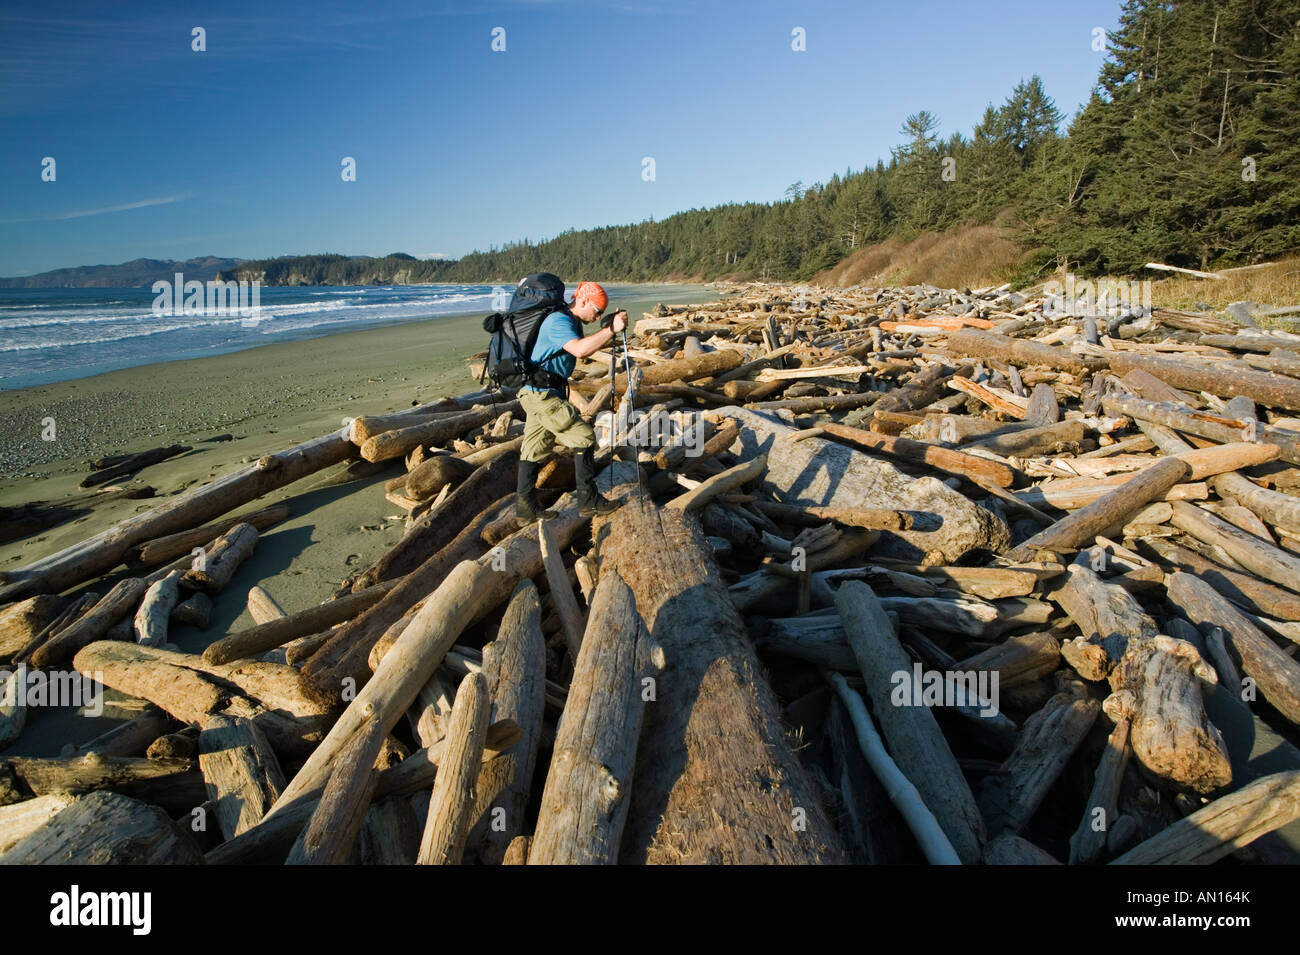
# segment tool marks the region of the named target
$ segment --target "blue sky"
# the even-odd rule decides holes
[[[1092,29],[1115,26],[1119,0],[940,2],[731,2],[636,0],[625,2],[401,3],[59,3],[21,5],[9,0],[0,17],[0,275],[22,275],[67,266],[212,254],[253,258],[306,253],[457,255],[517,239],[550,237],[566,229],[637,221],[731,201],[774,201],[796,179],[808,183],[888,157],[905,116],[924,108],[941,117],[943,134],[968,133],[989,102],[1001,103],[1018,81],[1036,72],[1067,116],[1090,95],[1103,54],[1092,50]],[[356,182],[341,180],[342,158],[356,158]],[[191,50],[193,27],[206,30],[206,52]],[[493,28],[505,28],[505,52],[491,51]],[[55,182],[40,179],[45,156],[55,159]],[[655,181],[642,179],[642,158],[654,157]],[[806,50],[791,49],[795,27],[805,30]]]

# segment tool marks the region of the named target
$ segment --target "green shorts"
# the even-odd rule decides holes
[[[557,395],[529,390],[519,390],[518,396],[526,416],[525,428],[521,451],[521,460],[541,463],[550,455],[556,442],[577,452],[596,444],[593,427],[583,419],[575,406]]]

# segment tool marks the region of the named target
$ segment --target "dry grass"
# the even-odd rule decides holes
[[[941,233],[924,233],[912,241],[904,242],[893,238],[857,251],[833,267],[815,275],[812,284],[830,287],[842,287],[860,284],[876,286],[930,284],[943,288],[974,288],[1000,284],[1010,280],[1023,252],[1008,231],[993,225],[959,226]]]
[[[1209,305],[1217,311],[1236,301],[1248,301],[1268,306],[1300,305],[1300,257],[1293,256],[1258,268],[1228,271],[1224,279],[1201,279],[1188,276],[1178,276],[1155,280],[1152,285],[1152,303],[1158,307],[1193,309],[1200,305]],[[1294,321],[1294,317],[1271,322],[1282,327],[1288,326]],[[1260,324],[1270,322],[1265,319]]]

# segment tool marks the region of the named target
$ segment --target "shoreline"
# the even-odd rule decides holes
[[[152,466],[110,487],[155,487],[156,497],[100,501],[69,521],[0,545],[0,571],[18,568],[79,542],[188,489],[223,476],[260,458],[340,428],[345,417],[396,411],[417,403],[480,390],[465,359],[487,347],[481,311],[261,345],[223,354],[144,365],[0,393],[0,507],[38,501],[57,503],[99,492],[77,488],[92,458],[181,443],[193,449]],[[174,627],[170,639],[184,652],[198,652],[222,635],[254,625],[246,609],[246,593],[254,583],[265,587],[289,614],[327,600],[345,577],[370,565],[404,534],[406,514],[385,499],[384,481],[402,472],[401,459],[367,478],[334,484],[346,465],[333,467],[260,498],[242,511],[286,503],[290,517],[262,532],[255,551],[214,603],[208,628]],[[104,717],[90,718],[65,709],[37,708],[30,712],[28,729],[6,755],[56,756],[66,743],[82,743],[116,724],[111,707]],[[636,319],[659,303],[698,303],[717,298],[720,292],[697,285],[656,290],[647,297],[622,296],[616,303]],[[42,421],[54,417],[56,441],[41,441]],[[229,441],[204,443],[203,439],[229,432]],[[107,581],[130,577],[132,572],[119,568]],[[81,585],[66,592],[75,595],[89,588]]]

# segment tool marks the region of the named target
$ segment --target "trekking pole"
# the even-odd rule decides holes
[[[617,369],[617,340],[611,337],[610,352],[610,440],[611,465],[616,458],[616,429],[617,417],[616,413],[617,403],[616,377]],[[615,477],[613,467],[608,468],[610,486],[609,491],[612,496]]]

